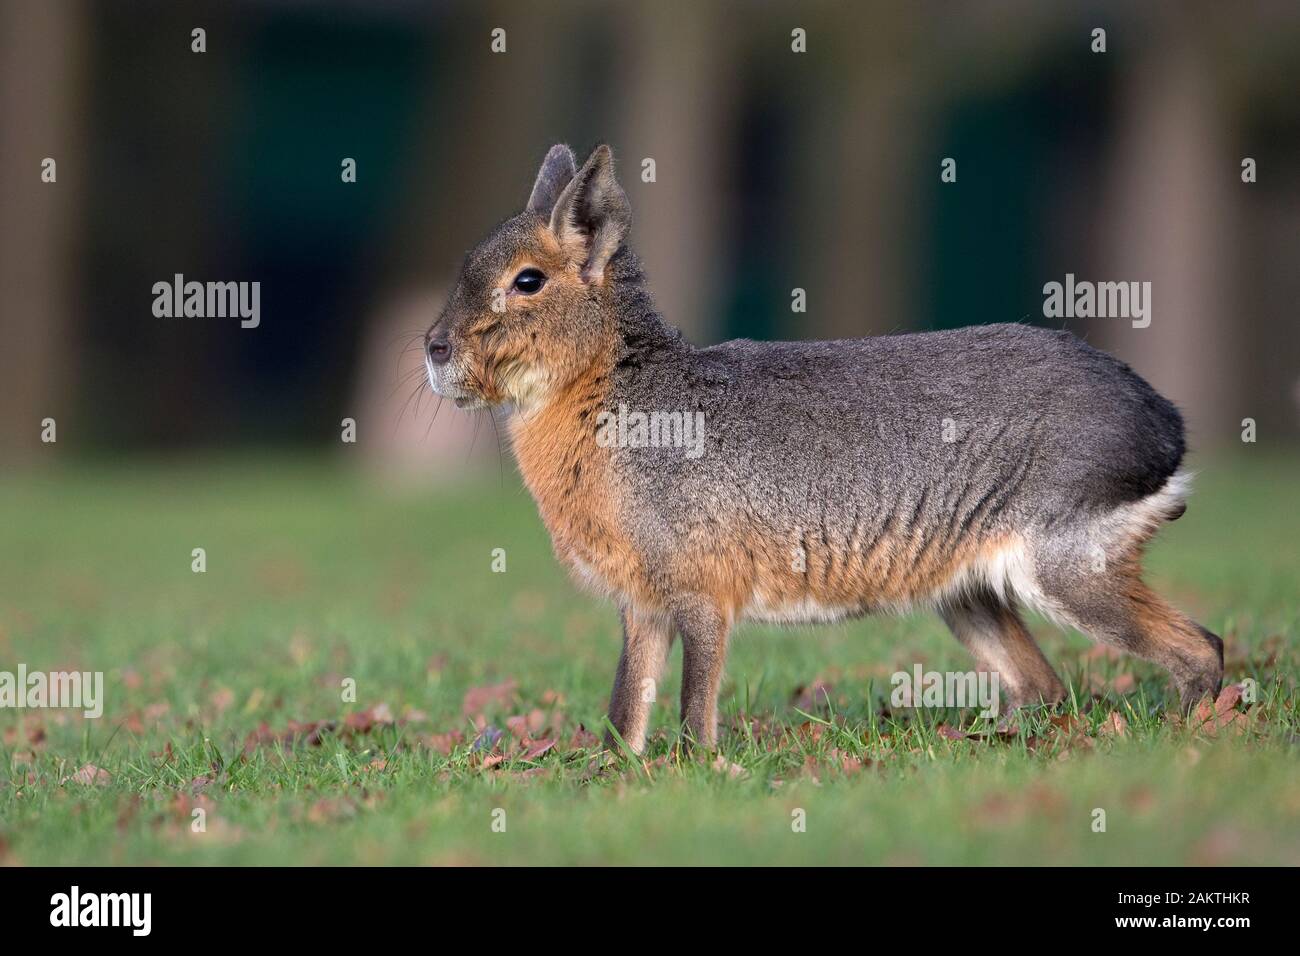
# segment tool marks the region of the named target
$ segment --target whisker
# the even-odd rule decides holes
[[[499,486],[504,491],[504,473],[503,456],[500,433],[493,409],[488,408],[488,416],[492,424],[496,440],[498,456]]]
[[[413,351],[423,354],[424,350],[423,339],[423,335],[418,342],[412,342],[396,354],[395,361],[397,369],[400,370],[401,364],[406,355]],[[421,365],[424,363],[422,358]]]
[[[467,467],[471,460],[475,445],[479,428],[481,424],[481,416],[477,414],[474,417],[474,427],[470,446],[465,461]]]
[[[421,393],[423,389],[427,384],[427,381],[422,380],[417,382],[413,390],[408,396],[402,406],[394,426],[394,435],[397,431],[400,426],[407,409],[411,401],[416,395]]]
[[[442,405],[443,400],[443,396],[439,395],[436,402],[433,416],[431,418],[425,432],[423,441],[427,442],[433,426],[437,419],[438,413]]]
[[[389,401],[398,390],[405,385],[410,383],[415,375],[420,374],[424,374],[425,370],[422,366],[418,366],[409,370],[398,377],[392,389],[385,398],[385,402]]]
[[[422,329],[410,331],[404,331],[396,333],[388,340],[387,345],[391,346],[401,339],[413,339],[417,337],[422,337],[427,333]]]

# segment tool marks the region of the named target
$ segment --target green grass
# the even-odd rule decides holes
[[[1046,653],[1077,693],[1069,707],[1022,717],[1014,733],[959,738],[973,714],[888,711],[889,674],[919,662],[935,670],[967,670],[973,665],[937,619],[921,615],[790,630],[745,628],[735,638],[723,690],[721,756],[683,757],[673,746],[680,651],[675,649],[644,761],[605,756],[580,727],[599,734],[619,644],[615,610],[578,592],[557,565],[530,499],[508,479],[450,491],[392,494],[321,461],[251,459],[181,467],[161,463],[29,473],[0,481],[0,669],[104,671],[105,716],[91,721],[66,711],[0,711],[0,863],[836,863],[1065,864],[1300,863],[1300,723],[1296,702],[1300,520],[1294,503],[1300,460],[1273,460],[1204,462],[1188,515],[1161,534],[1149,561],[1154,583],[1228,643],[1228,679],[1255,679],[1260,700],[1223,727],[1169,720],[1165,676],[1147,664],[1096,653],[1088,641],[1035,622]],[[467,690],[510,682],[480,706],[464,707]],[[72,779],[87,763],[107,772],[90,784]],[[194,547],[206,548],[207,573],[190,571]],[[492,548],[506,549],[507,572],[492,573]],[[356,702],[341,700],[344,679],[356,680]],[[1106,832],[1093,832],[1094,809],[1106,811]],[[192,832],[195,809],[206,812],[206,831]],[[806,833],[791,829],[796,809],[806,814]],[[496,810],[505,811],[505,833],[492,830]],[[1125,733],[1106,733],[1119,712]],[[537,756],[535,740],[557,743]]]

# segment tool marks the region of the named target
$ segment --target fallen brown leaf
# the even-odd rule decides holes
[[[1156,800],[1154,793],[1149,787],[1139,786],[1130,789],[1124,795],[1124,801],[1127,806],[1136,812],[1143,813],[1148,813],[1155,808]]]
[[[344,726],[348,729],[357,733],[366,733],[377,727],[394,725],[395,721],[391,711],[386,703],[379,703],[366,710],[347,715],[344,719]]]
[[[1111,684],[1113,691],[1121,695],[1132,692],[1136,686],[1136,680],[1133,674],[1129,673],[1123,673],[1118,675],[1112,680]]]
[[[1102,723],[1099,728],[1099,732],[1104,735],[1120,738],[1127,736],[1128,728],[1127,720],[1117,711],[1112,711]]]
[[[1081,724],[1081,720],[1073,714],[1058,714],[1050,717],[1049,722],[1061,732],[1067,735],[1075,733],[1079,728]]]
[[[233,703],[235,699],[235,694],[231,689],[223,687],[213,693],[210,698],[210,703],[214,711],[218,715],[224,713]]]
[[[832,685],[820,679],[816,679],[806,686],[802,685],[796,688],[793,697],[793,704],[797,709],[809,712],[814,712],[818,709],[828,707],[834,689]]]
[[[79,768],[74,774],[60,782],[64,784],[70,781],[84,785],[104,786],[111,782],[111,776],[109,772],[92,764],[88,763]]]
[[[324,824],[351,817],[357,813],[357,805],[349,799],[330,799],[322,798],[314,803],[308,810],[306,814],[306,819],[309,823],[318,824]]]
[[[528,760],[535,760],[551,750],[556,746],[556,739],[546,739],[548,740],[533,741],[523,755],[523,759]]]
[[[596,735],[587,730],[584,726],[580,724],[571,737],[569,743],[569,750],[587,750],[594,749],[600,746],[601,742],[600,738]]]
[[[432,750],[448,757],[456,747],[464,741],[464,735],[459,731],[452,731],[447,733],[435,733],[424,738],[424,743]]]
[[[712,769],[718,772],[726,774],[730,779],[738,779],[748,774],[748,772],[745,768],[735,763],[728,760],[723,755],[718,755],[712,765]]]
[[[517,682],[512,678],[497,684],[468,688],[463,699],[463,713],[468,716],[480,715],[489,707],[495,705],[501,707],[509,706],[516,698]]]
[[[805,721],[795,728],[795,736],[815,743],[819,741],[827,729],[825,725],[819,722]]]
[[[545,729],[547,722],[547,716],[545,712],[535,708],[525,715],[516,715],[506,719],[506,727],[513,736],[523,739],[537,735]]]
[[[1241,701],[1245,685],[1237,684],[1230,684],[1222,689],[1215,703],[1215,710],[1217,714],[1222,715],[1231,710],[1235,709],[1237,704]]]
[[[873,765],[874,761],[860,757],[838,749],[833,749],[828,756],[838,764],[840,771],[846,775],[854,775]]]

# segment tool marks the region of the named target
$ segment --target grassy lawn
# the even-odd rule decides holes
[[[0,710],[0,864],[233,863],[601,863],[1300,864],[1300,716],[1295,699],[1300,643],[1300,458],[1204,461],[1188,513],[1160,537],[1149,560],[1153,581],[1178,604],[1227,640],[1229,681],[1255,680],[1258,700],[1189,722],[1169,718],[1165,676],[1147,664],[1097,652],[1086,639],[1034,622],[1048,656],[1077,694],[1072,706],[1020,718],[1012,732],[967,736],[973,714],[888,710],[889,674],[919,662],[932,669],[970,670],[972,663],[935,617],[875,618],[823,629],[744,628],[733,641],[723,698],[721,755],[681,758],[672,746],[680,651],[675,647],[645,760],[603,756],[597,741],[620,643],[615,609],[578,592],[557,565],[532,503],[513,480],[421,495],[384,492],[322,460],[246,459],[199,465],[143,464],[34,473],[0,478],[0,669],[104,671],[104,717],[94,720],[66,710]],[[206,549],[207,572],[191,571],[192,548]],[[492,572],[493,548],[506,549],[506,573]],[[1094,832],[1095,809],[1105,810],[1105,832]]]

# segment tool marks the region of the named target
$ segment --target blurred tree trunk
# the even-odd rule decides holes
[[[21,0],[0,4],[0,152],[4,165],[0,180],[0,204],[5,224],[0,233],[0,286],[5,300],[0,310],[0,442],[0,454],[6,462],[34,453],[41,446],[41,419],[55,417],[60,441],[75,440],[75,424],[60,417],[71,406],[68,396],[76,344],[69,341],[74,297],[75,200],[79,189],[94,173],[84,168],[78,147],[80,78],[83,67],[83,11],[80,3]],[[55,159],[58,177],[54,183],[42,182],[42,160]]]
[[[799,152],[801,200],[795,210],[796,234],[816,238],[798,250],[800,268],[807,274],[808,313],[793,316],[792,336],[803,339],[856,337],[902,330],[915,324],[916,308],[906,288],[913,238],[909,232],[909,193],[899,184],[916,176],[917,128],[907,117],[917,115],[929,92],[927,76],[899,49],[911,45],[905,21],[885,16],[865,36],[853,38],[853,44],[870,43],[870,50],[850,51],[836,61],[838,99],[825,107],[804,112],[801,138],[809,147]],[[828,116],[846,117],[846,121],[828,122]],[[833,36],[819,42],[835,43]]]
[[[1126,360],[1183,409],[1193,447],[1211,447],[1236,439],[1240,428],[1238,358],[1246,321],[1231,311],[1234,222],[1230,189],[1240,186],[1238,163],[1222,145],[1225,133],[1213,86],[1194,50],[1175,38],[1135,65],[1129,78],[1102,220],[1108,242],[1102,247],[1099,276],[1079,278],[1151,282],[1150,327],[1136,329],[1125,319],[1094,320],[1099,343]]]
[[[729,213],[725,178],[728,174],[732,118],[725,105],[735,99],[736,39],[728,26],[726,12],[715,4],[681,4],[670,13],[658,3],[641,3],[625,7],[611,38],[624,48],[618,71],[623,107],[611,132],[620,180],[631,201],[634,220],[632,243],[645,265],[658,310],[697,345],[715,341],[720,329],[718,282]],[[647,158],[655,160],[656,182],[642,181],[642,162]]]
[[[402,190],[414,198],[391,242],[379,253],[382,287],[396,290],[373,304],[362,349],[364,358],[356,398],[373,439],[365,445],[367,471],[400,481],[415,478],[450,480],[498,466],[498,437],[487,412],[466,413],[432,395],[424,381],[422,352],[402,350],[440,314],[464,255],[496,222],[522,211],[538,168],[549,146],[574,134],[564,99],[533,100],[539,76],[563,90],[555,75],[568,76],[567,67],[548,58],[575,17],[531,5],[521,7],[498,1],[478,8],[478,14],[449,21],[427,75],[422,132],[417,136],[410,181]],[[491,31],[498,26],[506,29],[507,53],[491,53]],[[443,184],[437,191],[426,188],[428,181]]]

